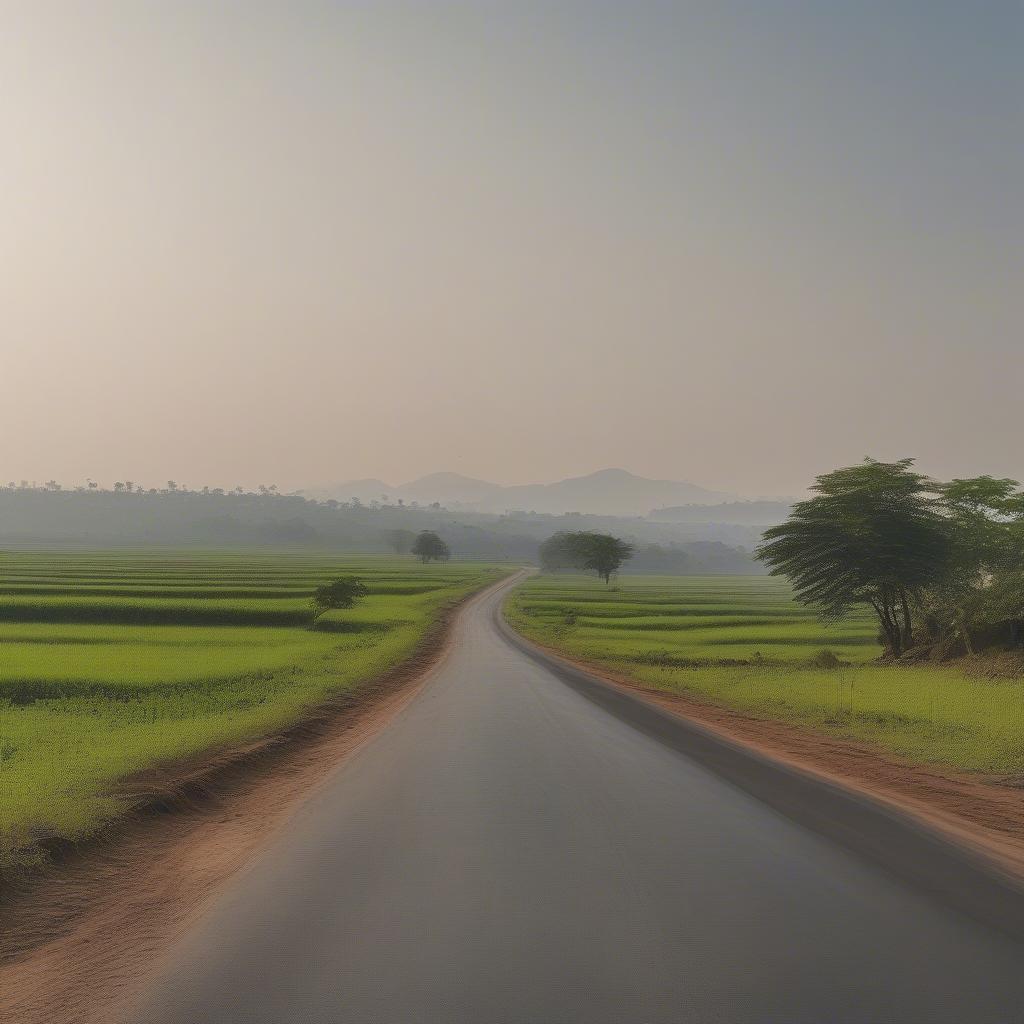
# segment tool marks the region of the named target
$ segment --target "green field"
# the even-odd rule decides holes
[[[273,732],[300,718],[312,705],[358,686],[409,655],[445,606],[503,574],[497,567],[464,563],[423,566],[408,559],[247,555],[19,554],[0,554],[0,870],[38,859],[40,838],[81,838],[112,819],[125,805],[116,795],[116,781],[148,767]],[[344,574],[357,574],[371,592],[352,610],[329,612],[310,629],[310,595],[315,586]]]
[[[873,663],[880,653],[874,622],[866,612],[834,625],[823,625],[812,612],[793,603],[788,585],[772,577],[622,577],[610,587],[585,577],[536,576],[518,587],[505,608],[510,622],[529,637],[574,657],[608,667],[653,689],[689,694],[761,717],[796,722],[833,735],[870,741],[917,762],[946,764],[964,770],[1018,775],[1024,773],[1024,679],[976,677],[955,666],[894,666]],[[826,647],[843,663],[837,668],[815,668],[815,657]]]

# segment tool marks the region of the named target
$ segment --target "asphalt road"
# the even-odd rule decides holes
[[[927,897],[865,860],[787,818],[584,697],[509,644],[492,621],[497,593],[470,605],[457,627],[456,647],[438,674],[388,728],[341,768],[173,953],[169,966],[149,989],[139,1020],[152,1024],[245,1024],[569,1022],[810,1022],[1024,1022],[1024,946]]]

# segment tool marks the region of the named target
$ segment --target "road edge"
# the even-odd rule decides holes
[[[62,850],[57,862],[24,878],[20,891],[5,892],[0,909],[0,1018],[26,1024],[50,1024],[62,1020],[99,1024],[114,1020],[177,938],[206,912],[212,901],[257,856],[309,798],[401,714],[446,663],[460,623],[470,607],[519,578],[515,569],[452,603],[410,657],[363,685],[358,702],[323,706],[309,719],[245,749],[228,750],[169,787],[156,786],[113,830]]]
[[[1024,942],[1024,885],[994,862],[941,831],[871,795],[777,759],[703,725],[693,719],[669,711],[536,644],[517,632],[504,617],[504,602],[497,603],[493,619],[498,632],[510,644],[581,695],[666,746],[681,753],[794,822],[845,847],[941,903]]]

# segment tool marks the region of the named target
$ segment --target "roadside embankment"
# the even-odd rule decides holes
[[[681,579],[625,578],[612,589],[581,578],[535,577],[516,590],[505,604],[505,615],[517,632],[564,665],[576,667],[619,690],[785,765],[867,795],[934,828],[1015,876],[1024,878],[1024,689],[1021,680],[970,674],[959,667],[874,665],[861,654],[870,652],[857,621],[826,628],[800,612],[773,580],[736,578]],[[826,646],[840,653],[838,668],[813,667],[813,652]]]

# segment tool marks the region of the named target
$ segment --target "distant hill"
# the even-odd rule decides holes
[[[500,485],[450,472],[438,472],[419,478],[396,489],[396,494],[408,500],[414,500],[427,504],[437,502],[462,506],[472,506],[486,502],[504,489]]]
[[[647,516],[650,520],[668,523],[718,523],[767,527],[783,522],[789,515],[793,503],[782,501],[738,501],[711,505],[703,504],[693,504],[655,509]]]
[[[728,497],[687,482],[647,479],[620,469],[608,469],[546,485],[531,485],[503,488],[501,494],[505,507],[557,514],[576,511],[584,513],[627,516],[644,515],[658,506],[688,502],[708,502]]]
[[[437,472],[401,485],[393,485],[375,478],[359,479],[328,486],[307,488],[302,491],[305,496],[320,500],[331,498],[342,501],[357,499],[364,504],[382,500],[385,495],[391,503],[399,498],[408,503],[415,502],[426,505],[436,502],[453,507],[473,507],[503,489],[499,485],[450,472]]]
[[[389,501],[396,489],[391,485],[381,480],[373,478],[366,478],[351,481],[331,487],[310,489],[302,492],[307,497],[317,499],[333,498],[344,501],[350,501],[354,499],[367,504],[374,501],[382,501],[386,495]]]
[[[652,509],[687,504],[720,502],[732,496],[711,491],[688,482],[647,479],[621,469],[608,469],[548,484],[503,486],[453,473],[435,473],[396,487],[390,487],[379,480],[359,480],[324,488],[312,488],[303,492],[312,497],[367,501],[380,500],[383,493],[394,499],[423,504],[439,503],[446,506],[500,514],[510,510],[530,511],[558,515],[571,512],[600,515],[627,516],[646,516]]]

